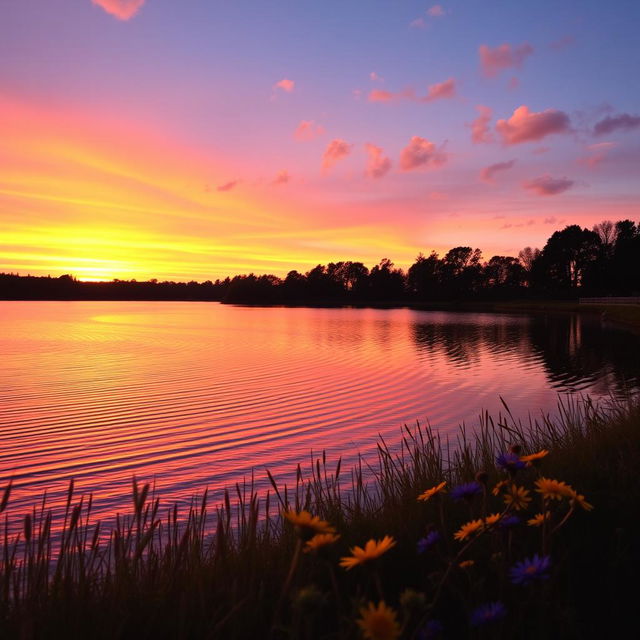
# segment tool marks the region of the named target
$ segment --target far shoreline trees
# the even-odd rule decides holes
[[[553,233],[542,249],[526,247],[516,257],[496,255],[485,261],[480,250],[467,246],[453,247],[442,257],[433,251],[428,257],[420,253],[406,272],[396,267],[390,259],[384,258],[370,269],[360,262],[344,261],[319,264],[304,274],[292,269],[285,277],[250,274],[199,283],[144,281],[81,282],[68,275],[57,278],[0,274],[0,299],[173,300],[220,301],[228,303],[318,305],[416,304],[474,300],[506,300],[518,298],[541,299],[574,299],[579,296],[640,295],[640,225],[628,220],[615,222],[604,221],[590,230],[573,224]]]

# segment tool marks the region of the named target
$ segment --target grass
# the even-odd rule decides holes
[[[107,531],[91,519],[92,496],[79,496],[69,487],[65,513],[54,517],[43,501],[26,514],[11,513],[11,488],[6,486],[0,505],[5,524],[0,553],[0,638],[352,638],[368,632],[371,638],[421,637],[470,638],[580,638],[614,636],[635,620],[633,595],[640,565],[636,531],[640,522],[640,405],[632,400],[595,405],[585,398],[560,404],[559,416],[521,425],[507,411],[495,419],[485,414],[474,432],[461,429],[457,443],[442,442],[430,427],[405,428],[400,446],[392,448],[380,440],[376,465],[345,470],[321,456],[305,471],[299,466],[295,486],[283,487],[271,476],[273,491],[258,497],[250,482],[226,493],[222,505],[209,505],[205,490],[184,513],[174,506],[164,506],[148,484],[132,483],[131,511]],[[528,488],[533,500],[521,525],[508,534],[488,525],[481,534],[457,543],[452,534],[466,522],[500,509],[503,516],[514,514],[489,489],[503,478]],[[534,484],[540,473],[572,484],[596,509],[584,512],[569,500],[539,502],[554,511],[555,524],[537,529],[523,523],[536,512]],[[335,529],[340,539],[314,553],[299,553],[314,528],[294,527],[280,514],[286,510],[295,515],[306,509]],[[514,585],[508,578],[516,563],[535,554],[552,558],[551,578],[529,586]],[[495,456],[512,446],[527,452],[549,449],[541,465],[507,474],[496,468]],[[416,496],[445,480],[449,486],[481,479],[482,497],[457,502],[442,493],[423,503]],[[392,535],[395,544],[346,571],[339,564],[353,546]],[[497,602],[506,609],[504,618],[494,606],[495,621],[471,625],[478,607]],[[417,541],[437,530],[441,540],[432,549],[417,554]],[[445,628],[443,634],[434,633],[439,623]]]

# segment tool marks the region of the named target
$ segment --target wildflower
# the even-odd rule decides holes
[[[549,520],[551,516],[551,511],[547,511],[544,513],[538,513],[532,518],[527,521],[527,525],[537,527],[541,526],[544,522]]]
[[[427,501],[434,496],[440,493],[446,492],[445,488],[446,486],[446,481],[445,481],[427,490],[418,496],[418,501]]]
[[[282,513],[283,517],[296,527],[296,529],[301,538],[308,540],[318,533],[324,534],[335,533],[335,528],[330,525],[327,521],[322,520],[316,516],[312,516],[309,512],[304,510],[299,512],[292,510],[287,510]]]
[[[470,521],[465,524],[454,534],[454,538],[462,542],[473,535],[478,534],[484,529],[484,523],[482,519],[478,519],[476,520]]]
[[[521,521],[517,516],[510,514],[512,515],[506,515],[502,517],[499,523],[500,528],[507,529],[519,525]]]
[[[475,481],[457,486],[451,491],[451,495],[454,500],[462,500],[462,499],[470,501],[477,495],[482,494],[482,486],[478,482]]]
[[[441,539],[441,534],[437,531],[431,531],[424,537],[419,540],[417,544],[417,549],[418,553],[422,554],[423,553]]]
[[[407,611],[423,611],[426,606],[426,595],[422,592],[407,588],[400,595],[399,601],[403,609]]]
[[[470,620],[472,626],[479,626],[485,624],[494,622],[503,618],[506,616],[507,611],[504,605],[501,602],[498,601],[484,604],[478,607],[472,612]]]
[[[519,470],[523,469],[526,465],[516,453],[510,452],[508,453],[503,453],[496,458],[496,462],[497,466],[511,474],[515,474]]]
[[[528,466],[537,465],[545,457],[549,454],[549,450],[543,449],[538,452],[520,457],[520,460],[524,462]]]
[[[473,566],[474,566],[475,562],[474,560],[466,560],[461,562],[460,562],[458,566],[463,569],[467,569]]]
[[[497,513],[495,513],[488,516],[484,519],[484,522],[485,526],[490,527],[496,524],[500,521],[501,517],[501,514]]]
[[[584,496],[572,490],[571,498],[572,504],[576,504],[586,511],[590,511],[594,508],[591,504],[587,502]]]
[[[396,640],[400,635],[400,627],[397,621],[396,612],[381,601],[377,606],[370,602],[368,606],[360,609],[361,618],[356,621],[361,629],[364,636],[370,640]]]
[[[502,489],[509,484],[509,480],[501,480],[496,484],[492,490],[492,494],[495,496],[498,496]]]
[[[504,501],[507,506],[517,510],[526,509],[531,501],[531,497],[529,497],[530,491],[522,487],[512,484],[510,488],[504,493]]]
[[[324,534],[320,533],[315,535],[309,540],[305,542],[304,552],[317,551],[327,546],[336,542],[341,536],[332,533],[328,533]]]
[[[544,499],[553,499],[560,500],[563,498],[572,498],[574,493],[575,493],[571,487],[564,482],[543,477],[535,480],[536,491],[542,495]]]
[[[418,632],[417,636],[418,640],[432,640],[437,637],[443,632],[444,628],[441,622],[438,620],[433,619],[428,621]]]
[[[549,578],[549,571],[551,567],[551,560],[549,556],[540,556],[536,553],[532,558],[528,558],[515,564],[510,570],[510,579],[513,584],[527,585],[535,581]]]
[[[352,556],[343,557],[340,561],[339,565],[348,570],[356,566],[378,558],[391,548],[397,544],[393,537],[387,535],[383,539],[378,541],[371,539],[367,542],[364,548],[357,546],[350,549]]]

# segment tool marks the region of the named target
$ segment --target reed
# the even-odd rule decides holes
[[[92,518],[93,496],[78,495],[71,480],[63,514],[48,510],[46,496],[26,514],[11,513],[11,482],[3,489],[0,510],[4,519],[0,555],[0,637],[33,638],[126,638],[130,637],[205,638],[332,638],[463,637],[580,638],[613,633],[614,627],[632,619],[631,595],[638,569],[637,525],[640,520],[640,431],[640,407],[634,399],[596,404],[584,397],[561,401],[556,418],[543,415],[524,424],[513,418],[506,404],[500,416],[482,415],[475,430],[462,426],[455,441],[443,440],[430,425],[404,426],[400,442],[393,447],[380,438],[375,461],[363,461],[345,472],[339,460],[333,463],[323,454],[298,467],[294,486],[283,486],[268,472],[272,490],[258,496],[252,478],[225,491],[223,503],[211,506],[206,489],[186,509],[163,504],[151,485],[133,478],[130,513],[119,515],[108,529]],[[567,481],[596,506],[592,512],[582,512],[569,500],[553,526],[519,527],[516,533],[499,532],[496,524],[508,516],[522,516],[489,490],[502,480],[517,481],[495,462],[499,453],[549,450],[542,467],[545,476]],[[519,556],[534,553],[553,559],[553,576],[538,589],[520,591],[506,578]],[[455,502],[443,494],[426,501],[416,499],[427,489],[445,482],[447,487],[475,482],[482,488],[477,498]],[[330,526],[334,540],[312,538],[315,525],[304,522],[304,510]],[[537,468],[518,471],[518,483],[537,499],[533,486],[542,474]],[[454,532],[480,518],[482,534],[454,540]],[[437,531],[438,552],[418,553],[417,546]],[[351,571],[343,569],[338,560],[358,556]],[[487,518],[498,503],[501,511],[492,525]],[[347,554],[361,544],[363,556]],[[552,500],[541,505],[559,508]]]

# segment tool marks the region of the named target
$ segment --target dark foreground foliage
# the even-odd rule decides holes
[[[586,398],[561,405],[559,419],[544,418],[521,426],[506,413],[495,421],[485,414],[476,432],[461,431],[457,442],[441,442],[431,427],[405,428],[401,446],[392,449],[380,441],[377,464],[345,471],[321,457],[305,472],[299,468],[296,487],[284,488],[272,477],[273,491],[259,498],[249,486],[237,486],[222,504],[210,509],[206,493],[194,501],[188,514],[162,504],[149,487],[133,482],[132,512],[107,532],[91,520],[91,497],[78,497],[70,486],[61,534],[44,501],[27,514],[11,513],[10,486],[5,489],[0,507],[6,518],[0,558],[0,638],[362,638],[386,640],[397,638],[571,638],[612,637],[635,625],[635,597],[639,562],[638,527],[640,523],[640,407],[634,401],[596,406]],[[527,523],[549,511],[538,527]]]

